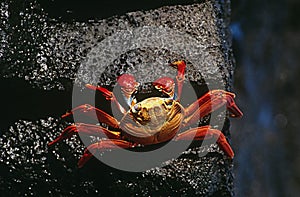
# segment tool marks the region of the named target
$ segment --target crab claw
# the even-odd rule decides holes
[[[175,84],[173,79],[168,77],[163,77],[158,79],[152,83],[156,89],[157,89],[170,96],[170,97],[174,97],[174,94]]]
[[[120,76],[117,79],[117,83],[121,86],[122,90],[123,91],[130,96],[131,96],[132,93],[136,90],[139,85],[139,84],[140,83],[136,82],[135,76],[134,78],[131,74],[124,74]]]
[[[110,140],[103,140],[93,144],[89,145],[85,150],[83,155],[78,162],[78,167],[81,168],[85,165],[85,163],[91,159],[93,155],[97,154],[97,152],[100,152],[109,149],[116,149],[117,147],[126,148],[130,148],[134,146],[132,143],[122,140],[118,140],[112,139]]]
[[[131,99],[130,99],[132,95],[137,89],[140,84],[137,82],[136,81],[135,77],[134,77],[130,74],[123,74],[117,78],[117,83],[121,86],[121,90],[123,94],[124,98],[129,106],[131,106]]]

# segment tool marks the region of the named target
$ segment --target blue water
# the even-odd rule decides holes
[[[236,121],[233,126],[238,133],[232,134],[237,153],[237,158],[235,167],[237,196],[299,196],[299,152],[299,126],[297,116],[299,109],[299,96],[297,92],[299,76],[299,47],[298,47],[300,35],[299,26],[295,21],[299,15],[294,7],[299,6],[299,1],[249,1],[243,0],[233,4],[233,15],[231,29],[233,35],[235,56],[237,61],[234,89],[239,93],[239,100],[246,116],[240,122]]]

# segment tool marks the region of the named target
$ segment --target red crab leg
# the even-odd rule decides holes
[[[201,118],[218,109],[224,105],[226,104],[226,106],[229,112],[231,117],[239,117],[243,116],[243,114],[239,108],[238,108],[233,99],[236,95],[233,93],[227,92],[223,90],[212,90],[207,93],[185,109],[185,114],[187,118],[183,121],[185,126],[192,124],[196,122]]]
[[[67,117],[75,113],[77,113],[85,115],[94,119],[102,123],[104,123],[114,128],[119,128],[119,122],[113,117],[105,112],[90,105],[86,104],[85,105],[81,105],[71,110],[71,112],[68,112],[64,115],[61,117],[63,118]]]
[[[182,88],[184,80],[184,76],[186,65],[184,61],[177,61],[172,63],[170,63],[172,64],[170,65],[177,66],[177,75],[176,77],[178,90],[177,95],[177,100],[180,101],[182,90]]]
[[[83,167],[86,162],[91,159],[92,156],[98,152],[105,151],[103,150],[110,149],[115,149],[116,147],[116,145],[122,148],[129,148],[134,147],[134,144],[123,140],[119,140],[114,139],[110,140],[102,140],[96,143],[89,145],[85,150],[83,155],[78,162],[78,166],[79,168]]]
[[[182,140],[198,140],[211,139],[216,138],[218,146],[221,148],[228,157],[232,158],[234,157],[234,153],[231,147],[227,141],[224,135],[221,131],[215,129],[211,129],[210,126],[203,126],[201,127],[193,128],[186,131],[177,135],[174,139],[175,141]]]
[[[100,86],[94,86],[90,84],[86,84],[86,87],[90,89],[95,91],[99,91],[106,99],[107,100],[112,101],[122,114],[126,113],[126,111],[117,100],[112,92],[108,90],[107,89]]]
[[[48,142],[48,146],[51,146],[65,139],[67,139],[74,135],[75,134],[79,133],[82,134],[90,135],[102,137],[107,137],[113,139],[119,139],[120,137],[120,132],[111,131],[101,126],[88,124],[80,123],[76,123],[78,124],[68,126],[68,127],[64,129],[62,133],[56,139],[49,143]]]

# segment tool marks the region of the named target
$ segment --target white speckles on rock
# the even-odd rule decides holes
[[[36,6],[29,6],[20,16],[20,23],[12,25],[8,24],[9,13],[5,3],[0,3],[1,9],[0,15],[6,31],[0,30],[0,44],[1,70],[4,76],[12,78],[23,78],[34,86],[47,90],[54,89],[62,90],[71,88],[70,83],[77,77],[77,70],[94,46],[120,30],[132,30],[138,27],[148,26],[165,27],[183,32],[197,40],[202,51],[195,51],[201,60],[201,68],[195,68],[193,64],[188,62],[186,78],[201,84],[206,83],[212,86],[221,82],[215,82],[216,75],[220,75],[226,88],[230,88],[230,79],[232,75],[232,64],[230,44],[226,39],[225,21],[221,20],[224,16],[222,11],[218,10],[222,4],[228,4],[228,1],[204,1],[203,3],[181,6],[168,6],[148,11],[138,11],[119,16],[92,22],[59,23],[50,19],[41,11],[37,11]],[[54,147],[48,148],[47,143],[57,137],[66,125],[55,118],[49,118],[36,121],[27,121],[21,120],[0,136],[0,186],[0,193],[4,192],[2,188],[8,188],[14,196],[20,183],[25,184],[21,196],[31,195],[38,191],[40,195],[64,195],[68,196],[93,194],[102,195],[119,195],[126,192],[129,196],[163,196],[164,192],[175,195],[192,196],[196,195],[205,196],[213,195],[232,196],[232,165],[215,146],[189,150],[180,158],[167,162],[168,166],[155,168],[140,174],[132,174],[112,169],[100,163],[90,162],[85,169],[78,170],[76,164],[84,149],[77,135],[63,142]],[[144,47],[128,51],[120,55],[107,65],[102,66],[99,60],[99,53],[103,54],[104,58],[109,59],[113,56],[98,50],[91,54],[94,58],[90,60],[91,66],[96,72],[98,67],[106,67],[103,76],[89,70],[82,70],[79,74],[82,81],[92,80],[97,83],[109,86],[114,86],[116,77],[126,72],[132,73],[143,83],[152,81],[161,75],[174,77],[177,71],[166,66],[170,61],[186,58],[167,48]],[[206,156],[198,158],[198,154],[207,151],[211,153]],[[139,69],[146,72],[138,74]],[[12,176],[16,181],[9,181]]]
[[[95,45],[116,32],[122,30],[131,30],[137,27],[149,26],[164,27],[173,29],[190,35],[199,41],[199,46],[205,46],[201,52],[201,68],[197,68],[205,79],[212,80],[221,72],[218,68],[223,67],[224,78],[232,75],[227,74],[227,68],[232,66],[231,59],[224,59],[224,54],[228,54],[229,48],[225,48],[221,38],[219,30],[215,23],[214,7],[212,3],[207,2],[202,4],[197,4],[182,6],[164,7],[148,11],[140,11],[132,12],[122,16],[96,21],[92,23],[76,22],[69,24],[48,22],[47,16],[42,12],[31,15],[31,7],[20,16],[22,22],[15,27],[7,26],[7,31],[13,28],[29,34],[23,33],[19,40],[10,40],[10,44],[5,47],[4,62],[11,63],[3,70],[6,77],[12,77],[17,76],[26,79],[35,86],[45,89],[56,89],[65,88],[65,83],[61,82],[60,78],[68,79],[72,81],[77,77],[98,79],[101,76],[91,76],[87,73],[78,73],[83,76],[77,76],[76,73],[79,66],[85,59],[87,54]],[[163,54],[155,54],[153,61],[159,65],[164,61]],[[140,58],[133,56],[128,56],[130,62],[138,62]],[[103,65],[95,59],[96,67],[109,65]],[[173,59],[177,56],[169,55],[166,59]],[[11,33],[8,37],[16,36],[15,33]],[[13,53],[20,54],[11,58]],[[16,74],[20,69],[23,73]],[[20,52],[27,50],[25,54]],[[228,83],[225,79],[226,85],[228,88]],[[4,19],[7,15],[3,14]],[[143,56],[144,59],[149,56]],[[174,43],[178,42],[174,39]]]

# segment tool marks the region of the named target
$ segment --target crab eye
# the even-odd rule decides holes
[[[167,106],[171,106],[173,103],[173,99],[167,99],[166,98],[165,103]]]
[[[135,113],[137,113],[140,109],[141,111],[141,105],[139,104],[135,104],[132,109],[132,112]]]

